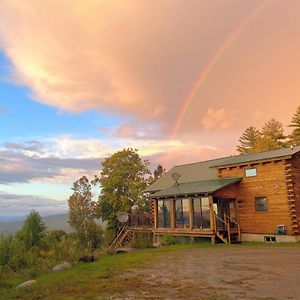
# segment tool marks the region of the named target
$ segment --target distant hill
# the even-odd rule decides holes
[[[67,213],[65,214],[55,215],[44,217],[43,216],[43,220],[49,230],[56,229],[60,229],[69,232],[73,231],[69,224],[68,223],[68,219],[69,217]],[[18,230],[22,228],[24,221],[25,220],[21,221],[16,221],[12,222],[0,223],[0,236],[4,235],[4,236],[12,234],[15,234]]]

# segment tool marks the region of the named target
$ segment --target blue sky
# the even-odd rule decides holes
[[[269,1],[211,0],[190,0],[188,5],[182,0],[151,1],[147,0],[89,1],[83,6],[81,0],[10,1],[2,0],[0,14],[0,216],[24,216],[34,207],[44,215],[64,212],[72,183],[83,175],[91,177],[100,172],[102,160],[125,147],[139,149],[140,156],[150,160],[152,169],[159,163],[168,169],[173,165],[187,163],[236,154],[235,148],[242,133],[249,126],[260,128],[271,118],[279,119],[287,132],[289,122],[299,103],[300,95],[299,75],[300,63],[300,2]]]

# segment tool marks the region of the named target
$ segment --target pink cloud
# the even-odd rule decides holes
[[[205,129],[209,130],[226,129],[233,126],[235,122],[236,114],[237,112],[234,110],[230,110],[223,108],[215,110],[211,108],[209,108],[206,114],[202,119],[201,122]]]

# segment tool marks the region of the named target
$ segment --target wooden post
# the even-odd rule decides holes
[[[215,244],[215,239],[216,239],[215,235],[212,235],[211,238],[211,244]]]
[[[210,217],[211,229],[214,231],[212,232],[216,232],[216,223],[213,204],[213,199],[212,195],[209,195],[209,201],[210,213]]]
[[[170,201],[170,226],[173,230],[175,227],[175,202],[174,202],[175,200],[173,199],[168,200]]]
[[[157,215],[158,207],[157,200],[154,200],[154,228],[157,229],[157,224],[158,226],[157,222],[158,224]]]
[[[189,227],[189,229],[192,230],[193,228],[194,223],[193,216],[193,202],[192,198],[189,198],[189,224],[190,222]]]

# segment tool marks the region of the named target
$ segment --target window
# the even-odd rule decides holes
[[[187,198],[183,199],[176,199],[175,202],[175,227],[180,228],[187,228],[190,226],[189,210],[189,199]]]
[[[255,211],[258,212],[266,212],[268,210],[267,199],[266,197],[256,197],[255,200]]]
[[[255,177],[257,175],[257,171],[256,168],[252,168],[250,169],[246,169],[245,172],[245,177]]]
[[[194,224],[194,228],[201,228],[205,229],[206,228],[210,228],[210,214],[209,199],[208,197],[204,197],[202,198],[194,198],[193,201],[193,210]]]
[[[158,200],[157,203],[158,203],[157,208],[157,213],[158,227],[167,228],[171,227],[170,226],[170,201],[168,200]]]

